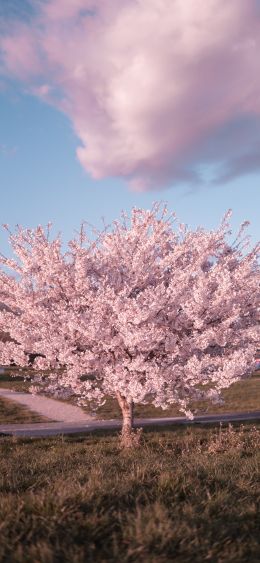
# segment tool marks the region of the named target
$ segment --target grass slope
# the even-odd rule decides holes
[[[194,413],[199,414],[233,412],[248,412],[260,409],[260,376],[252,376],[251,378],[237,382],[223,392],[224,404],[220,405],[215,405],[208,402],[197,402],[192,405],[192,409]],[[173,405],[165,411],[160,408],[156,408],[152,405],[135,405],[135,417],[159,417],[182,416],[184,414],[180,412],[177,405]],[[109,419],[114,418],[121,418],[121,413],[117,401],[109,397],[105,404],[100,407],[96,410],[97,418]],[[89,413],[90,407],[85,407]]]
[[[31,387],[31,382],[29,381],[24,381],[24,379],[23,375],[17,375],[17,368],[5,368],[4,373],[0,373],[0,388],[4,388],[11,389],[14,391],[23,392],[28,392],[30,385]],[[26,374],[28,373],[24,372],[26,376]]]
[[[6,563],[81,563],[86,562],[155,563],[178,562],[255,563],[260,560],[259,531],[260,524],[259,507],[260,498],[259,489],[259,429],[248,425],[238,430],[216,430],[193,427],[145,433],[143,449],[125,452],[119,450],[117,436],[106,433],[84,437],[78,436],[37,440],[2,438],[0,442],[1,451],[0,466],[0,560]]]

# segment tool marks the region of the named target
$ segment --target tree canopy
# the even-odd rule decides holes
[[[226,241],[230,232],[228,211],[217,231],[209,231],[199,228],[193,232],[177,222],[176,217],[159,204],[155,204],[150,211],[134,208],[129,218],[124,212],[121,219],[97,234],[96,238],[89,236],[84,225],[74,239],[69,242],[67,251],[63,252],[60,236],[52,240],[49,228],[24,229],[19,226],[14,234],[10,233],[10,242],[16,256],[13,260],[0,256],[0,300],[5,306],[0,312],[0,329],[10,334],[12,341],[0,343],[0,363],[9,364],[11,360],[22,367],[28,364],[28,354],[42,354],[34,362],[37,383],[37,370],[47,370],[41,382],[52,392],[75,393],[81,401],[91,400],[99,404],[108,396],[116,396],[122,409],[126,433],[132,426],[132,404],[149,402],[164,408],[173,403],[178,403],[182,411],[191,416],[189,403],[195,399],[218,399],[222,390],[241,378],[249,376],[253,369],[254,357],[258,343],[259,268],[257,262],[258,245],[248,250],[248,239],[241,236],[248,223],[243,224],[233,245]],[[89,378],[81,376],[91,373],[95,376]]]

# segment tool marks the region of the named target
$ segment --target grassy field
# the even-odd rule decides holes
[[[0,461],[0,561],[7,563],[81,563],[89,562],[148,563],[186,562],[199,563],[206,561],[214,563],[257,563],[260,559],[259,533],[260,519],[259,462],[260,428],[248,425],[238,428],[177,428],[144,433],[142,449],[125,452],[119,449],[117,435],[105,433],[85,437],[77,436],[31,440],[4,437],[0,439],[1,456]]]
[[[224,391],[223,395],[225,402],[223,405],[217,405],[207,402],[197,402],[192,405],[192,409],[194,413],[199,414],[233,412],[240,412],[238,411],[248,412],[260,409],[260,376],[255,376],[245,381],[241,381],[234,384],[228,389]],[[182,416],[184,414],[180,412],[176,404],[166,410],[160,408],[156,408],[152,405],[135,405],[135,417],[159,417]],[[121,418],[121,413],[117,401],[110,398],[108,398],[105,404],[96,410],[97,418],[109,419],[114,418]],[[85,408],[89,412],[89,406]]]
[[[14,390],[12,391],[17,391],[28,392],[29,388],[31,384],[30,381],[24,381],[24,379],[23,375],[17,375],[17,367],[16,369],[12,368],[5,369],[5,370],[4,374],[0,372],[0,388],[6,388]]]
[[[30,410],[25,406],[17,403],[8,399],[0,397],[0,424],[25,423],[49,422],[49,420],[41,415]]]

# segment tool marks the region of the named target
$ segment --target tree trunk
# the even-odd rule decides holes
[[[119,392],[116,393],[118,402],[120,406],[122,413],[123,421],[122,425],[121,440],[123,447],[131,447],[133,440],[132,441],[133,435],[133,403],[132,399],[128,399]]]

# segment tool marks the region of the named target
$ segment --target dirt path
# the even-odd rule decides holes
[[[52,399],[38,395],[28,394],[30,393],[17,392],[4,388],[0,390],[0,396],[7,399],[17,402],[26,406],[33,411],[45,416],[53,421],[71,423],[75,423],[93,420],[94,417],[85,413],[81,408],[63,402],[58,400]]]

